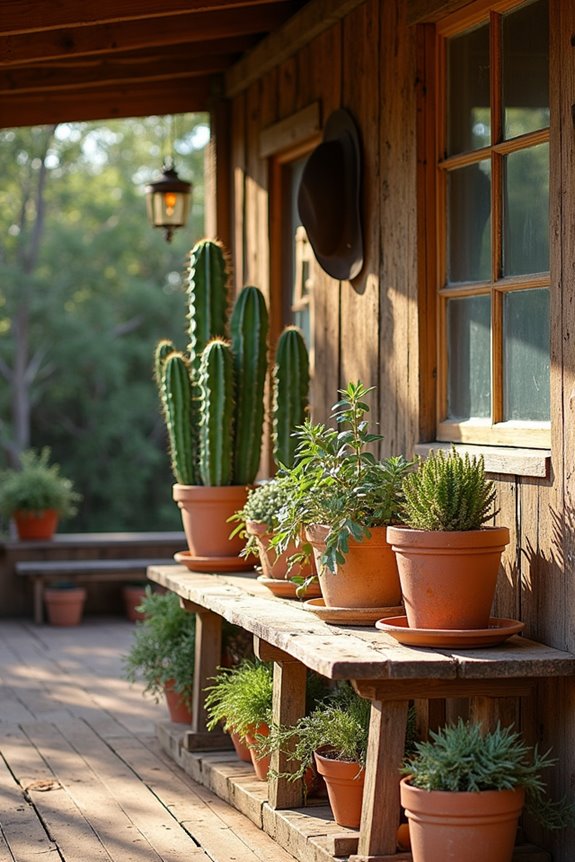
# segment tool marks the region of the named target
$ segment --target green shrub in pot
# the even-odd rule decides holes
[[[162,593],[153,592],[148,585],[145,596],[138,609],[143,612],[145,618],[135,623],[131,648],[123,658],[125,678],[131,682],[140,681],[144,683],[144,694],[150,694],[158,703],[165,690],[165,686],[171,683],[185,705],[191,706],[195,655],[195,614],[189,613],[182,608],[178,596],[171,592]]]
[[[401,782],[401,799],[408,818],[414,862],[425,862],[430,858],[456,862],[464,858],[470,862],[511,862],[518,820],[524,803],[533,817],[547,829],[558,829],[575,823],[575,806],[565,799],[553,803],[546,796],[542,773],[556,762],[549,754],[528,746],[513,728],[497,726],[495,730],[485,733],[481,725],[459,719],[458,723],[430,733],[430,740],[415,743],[415,751],[407,760],[402,770],[405,776]]]
[[[313,551],[326,605],[346,607],[382,607],[400,605],[400,593],[396,562],[386,540],[386,526],[397,521],[402,497],[402,482],[411,465],[402,455],[378,460],[371,450],[383,437],[370,431],[367,417],[369,407],[365,400],[371,389],[359,383],[349,383],[345,390],[340,390],[341,399],[334,405],[332,415],[336,428],[307,421],[296,430],[298,443],[295,466],[278,474],[288,481],[288,506],[282,511],[276,542],[278,549],[285,550],[289,542],[299,543],[301,552],[309,555]]]
[[[59,464],[50,462],[51,452],[50,447],[44,447],[40,451],[28,450],[21,454],[19,468],[5,470],[0,473],[0,513],[6,517],[12,517],[16,520],[20,513],[27,519],[38,519],[45,511],[54,512],[54,528],[58,519],[74,515],[82,496],[75,491],[72,481],[61,474]]]
[[[400,508],[403,523],[388,527],[387,536],[396,556],[408,625],[412,628],[444,630],[486,630],[490,625],[490,615],[496,589],[502,553],[510,537],[508,527],[486,525],[496,514],[494,507],[496,493],[495,484],[486,476],[483,458],[471,456],[452,447],[450,452],[434,451],[404,478],[403,489],[404,500]]]

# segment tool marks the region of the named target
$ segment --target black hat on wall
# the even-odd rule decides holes
[[[326,122],[322,141],[310,155],[305,165],[298,193],[298,204],[299,214],[318,263],[333,278],[341,280],[356,278],[363,266],[363,247],[360,199],[361,173],[361,151],[358,131],[349,112],[343,109],[338,109],[330,115]]]

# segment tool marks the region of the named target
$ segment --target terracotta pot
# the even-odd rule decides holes
[[[356,608],[391,607],[399,606],[401,599],[401,592],[396,560],[391,548],[386,539],[386,527],[370,527],[371,537],[359,542],[352,539],[349,543],[349,550],[344,564],[338,565],[335,574],[320,565],[320,559],[325,550],[325,541],[330,529],[325,526],[315,525],[306,529],[306,538],[312,545],[322,593],[326,607]]]
[[[228,519],[245,505],[249,488],[244,486],[190,486],[175,484],[173,488],[173,498],[177,503],[181,511],[183,526],[191,556],[199,558],[212,557],[232,557],[239,556],[244,546],[244,541],[239,535],[230,540],[229,537],[234,525],[228,523]]]
[[[324,778],[327,789],[328,797],[334,818],[338,825],[355,829],[360,827],[365,771],[357,762],[350,762],[332,759],[319,752],[314,752],[317,772]]]
[[[409,823],[409,832],[413,862],[426,862],[438,860],[442,862],[511,862],[516,836],[518,819],[524,804],[524,792],[522,788],[498,791],[462,792],[425,791],[414,787],[409,783],[409,778],[402,778],[400,786],[402,804],[405,808]]]
[[[80,624],[82,618],[83,610],[86,598],[86,589],[82,587],[72,587],[70,588],[46,588],[44,591],[44,596],[47,612],[48,620],[52,625],[59,626],[76,626]]]
[[[244,762],[252,763],[252,758],[250,750],[243,740],[237,733],[230,731],[230,735],[234,748],[239,759]]]
[[[145,586],[131,585],[123,587],[123,596],[125,611],[128,620],[133,622],[144,619],[145,615],[143,612],[136,609],[145,597]]]
[[[441,629],[484,629],[488,627],[502,552],[509,541],[509,530],[505,527],[486,528],[475,531],[453,532],[429,532],[400,527],[389,527],[386,533],[396,556],[408,625],[412,628]]]
[[[258,758],[254,750],[251,746],[255,744],[256,740],[256,733],[267,737],[269,734],[269,726],[265,723],[261,723],[249,729],[245,737],[246,742],[250,748],[250,754],[252,762],[256,775],[259,780],[266,781],[270,764],[270,756]]]
[[[174,688],[174,680],[168,680],[164,686],[164,692],[171,722],[186,724],[191,724],[192,720],[192,714],[189,707],[182,701],[181,696]]]
[[[18,537],[20,541],[39,540],[51,540],[56,530],[58,522],[58,513],[53,508],[40,511],[20,510],[13,513],[12,517],[17,529]]]
[[[283,580],[288,580],[294,577],[308,577],[312,572],[311,564],[303,565],[296,564],[289,569],[289,557],[297,551],[295,544],[290,544],[284,553],[278,556],[274,548],[269,544],[274,534],[264,523],[253,521],[246,521],[246,530],[248,534],[256,537],[263,576],[267,578]]]

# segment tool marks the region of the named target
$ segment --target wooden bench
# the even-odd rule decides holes
[[[77,583],[135,581],[145,580],[148,566],[166,564],[166,559],[142,559],[43,560],[31,561],[19,561],[15,563],[15,571],[18,576],[31,578],[33,589],[33,604],[34,622],[40,625],[43,621],[43,594],[46,585],[61,580]]]
[[[352,862],[398,862],[411,859],[410,854],[396,854],[396,832],[400,815],[398,775],[402,760],[409,702],[416,701],[422,723],[433,721],[432,712],[444,699],[465,698],[472,718],[492,726],[500,719],[508,724],[510,706],[520,697],[531,699],[537,680],[575,676],[575,656],[517,635],[497,648],[475,650],[415,648],[398,644],[391,636],[372,627],[339,627],[325,624],[297,602],[275,598],[250,574],[197,574],[175,565],[150,567],[148,578],[177,593],[188,611],[196,613],[196,649],[192,729],[185,734],[183,744],[189,753],[215,747],[206,728],[203,692],[219,661],[222,618],[253,633],[256,655],[274,663],[273,721],[282,724],[293,724],[304,711],[306,667],[334,680],[350,680],[359,694],[371,701],[371,717],[360,833],[347,831],[346,846]],[[298,808],[293,827],[301,829],[303,810],[301,785],[281,778],[269,778],[262,822],[264,829],[279,829],[276,811]],[[300,862],[318,862],[317,852],[301,834],[289,840]],[[542,851],[518,848],[517,859],[533,862],[549,857]],[[272,774],[290,769],[276,752],[272,757]]]

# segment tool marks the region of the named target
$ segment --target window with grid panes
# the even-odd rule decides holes
[[[549,70],[548,0],[472,5],[469,14],[453,16],[437,26],[437,187],[438,415],[438,440],[539,447],[549,446],[550,403],[549,388]]]

